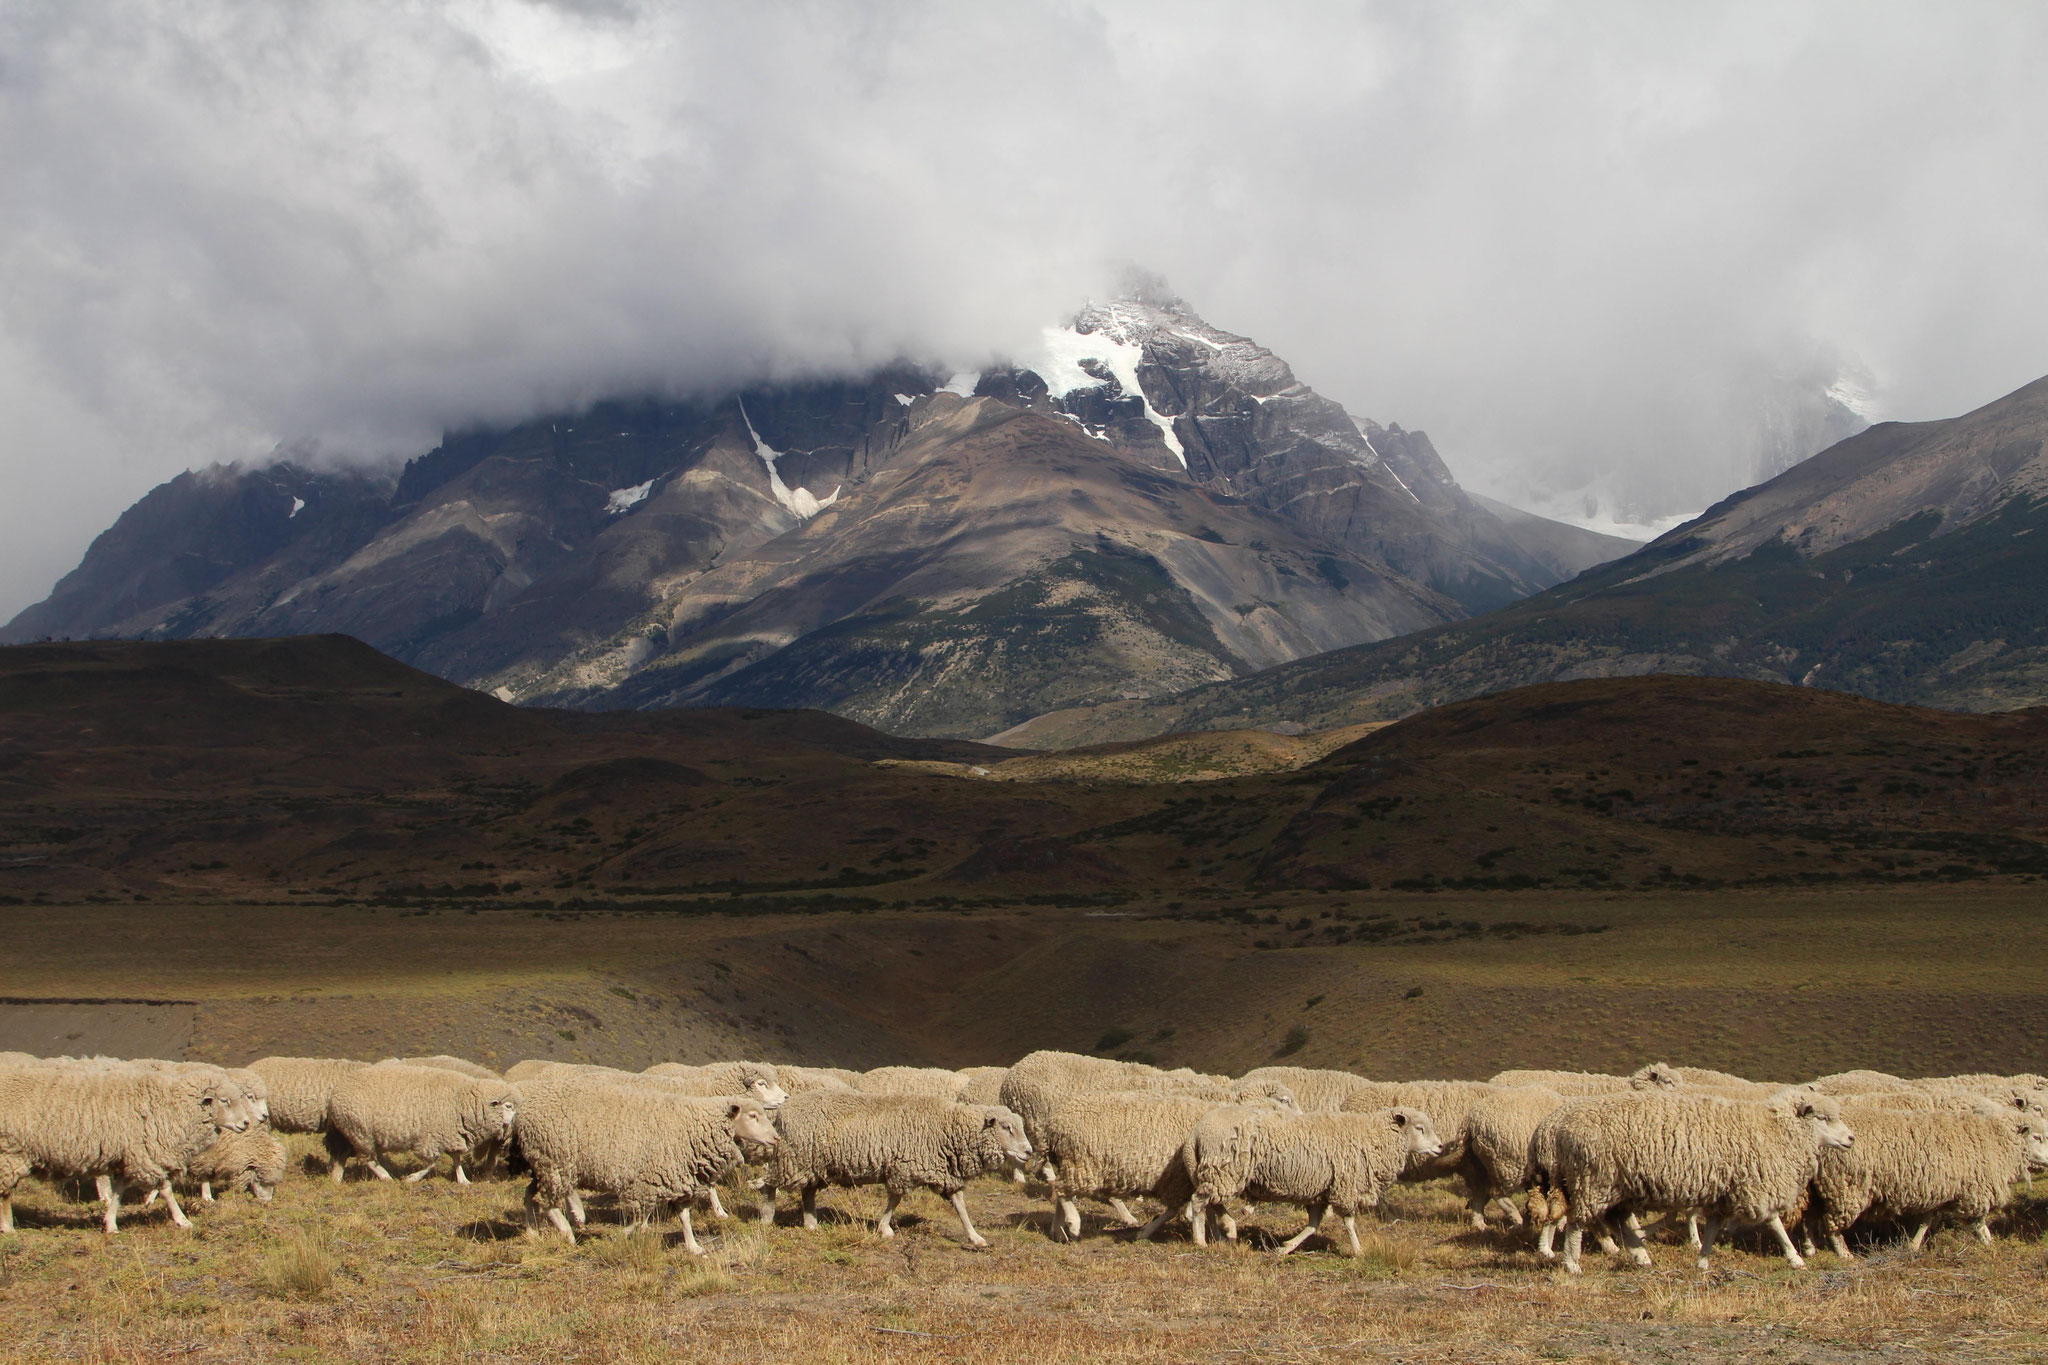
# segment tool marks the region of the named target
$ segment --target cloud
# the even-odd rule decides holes
[[[1645,519],[1693,509],[1756,476],[1756,413],[1856,368],[1886,413],[1917,417],[1959,412],[2048,371],[2048,185],[2036,148],[2048,97],[2036,75],[2048,14],[2035,5],[1598,5],[848,4],[192,3],[0,3],[0,545],[0,615],[36,598],[123,505],[178,468],[306,440],[348,459],[416,453],[448,423],[502,420],[628,388],[701,388],[759,376],[853,369],[907,355],[964,364],[1027,347],[1039,328],[1138,263],[1162,272],[1215,323],[1257,336],[1356,413],[1429,429],[1459,473],[1487,490]]]

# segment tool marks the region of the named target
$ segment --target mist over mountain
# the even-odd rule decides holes
[[[1232,7],[1088,0],[1011,12],[919,3],[731,6],[481,0],[426,6],[76,3],[0,6],[0,469],[0,616],[38,599],[124,506],[181,470],[236,460],[368,467],[428,450],[445,430],[516,425],[629,392],[693,401],[740,386],[857,379],[904,358],[947,375],[1027,352],[1045,325],[1140,261],[1279,354],[1333,401],[1427,429],[1467,486],[1515,505],[1601,523],[1649,525],[1692,513],[1840,434],[1805,408],[1847,376],[1866,389],[1870,417],[1935,417],[2048,369],[2048,269],[2037,246],[2048,190],[2033,167],[2048,100],[2037,71],[2048,19],[2036,9],[1742,3],[1691,9],[1623,4],[1304,7],[1282,23]]]

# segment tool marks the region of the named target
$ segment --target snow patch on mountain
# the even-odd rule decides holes
[[[307,505],[305,500],[295,496],[293,499],[293,504],[288,515],[288,519],[295,518]]]
[[[613,490],[609,493],[606,508],[607,515],[616,515],[626,512],[648,497],[655,481],[651,479],[638,485]]]
[[[1106,381],[1084,367],[1089,361],[1112,376],[1124,395],[1140,400],[1146,418],[1160,430],[1164,443],[1186,469],[1186,453],[1171,421],[1153,408],[1137,378],[1137,368],[1145,359],[1142,343],[1129,339],[1129,331],[1118,316],[1114,304],[1106,308],[1092,309],[1076,322],[1085,320],[1096,329],[1084,332],[1076,325],[1043,329],[1043,353],[1032,367],[1047,384],[1049,395],[1056,401],[1078,390],[1101,386]]]
[[[781,478],[777,463],[782,453],[767,444],[754,429],[742,399],[738,407],[756,454],[762,459],[768,474],[772,494],[781,505],[801,521],[807,521],[835,503],[843,489],[838,487],[827,497],[821,500],[804,487],[790,488]]]
[[[972,398],[982,375],[979,371],[955,371],[938,391],[956,394],[963,398]]]

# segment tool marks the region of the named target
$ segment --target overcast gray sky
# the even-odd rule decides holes
[[[700,385],[919,357],[968,365],[1028,342],[1133,262],[1161,273],[1215,324],[1259,338],[1355,413],[1426,430],[1473,487],[1576,514],[1644,521],[1690,512],[1754,478],[1756,412],[1851,375],[1882,416],[1949,416],[2048,372],[2047,6],[2036,3],[1199,4],[615,3],[0,0],[0,620],[41,595],[126,504],[182,468],[310,441],[339,459],[417,454],[449,423],[509,418],[623,389]]]

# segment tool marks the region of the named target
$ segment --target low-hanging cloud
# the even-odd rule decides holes
[[[2048,120],[2048,11],[2031,4],[1478,5],[922,4],[273,3],[197,0],[174,6],[0,1],[0,532],[0,617],[38,596],[124,504],[178,468],[302,443],[346,459],[417,453],[446,425],[508,419],[629,389],[685,390],[916,358],[964,364],[1026,349],[1039,329],[1138,264],[1163,274],[1215,323],[1258,337],[1354,412],[1427,430],[1474,486],[1569,510],[1642,521],[1693,510],[1756,477],[1758,412],[1845,375],[1859,377],[1882,415],[1940,417],[2048,372],[2048,187],[2037,145]]]

